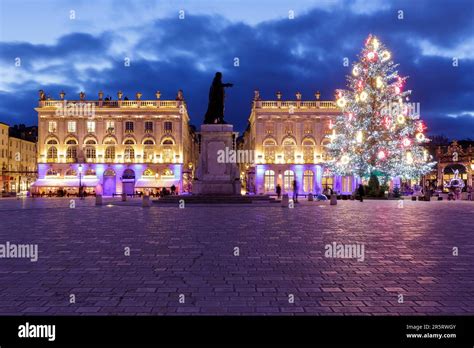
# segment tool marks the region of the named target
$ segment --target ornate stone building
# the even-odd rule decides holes
[[[471,143],[463,146],[456,141],[453,141],[449,146],[438,146],[434,156],[437,161],[437,166],[433,171],[424,177],[425,185],[437,189],[447,192],[446,184],[455,177],[455,170],[458,174],[458,177],[464,181],[464,191],[469,187],[473,187],[474,163],[474,148]]]
[[[0,191],[4,194],[27,192],[36,179],[36,145],[35,140],[17,132],[13,132],[17,127],[11,128],[6,124],[0,122]]]
[[[277,183],[282,187],[282,192],[292,192],[293,180],[297,181],[300,194],[313,193],[321,193],[331,189],[340,194],[351,194],[356,187],[356,177],[347,177],[333,176],[325,167],[325,163],[328,159],[325,150],[325,145],[330,141],[327,135],[331,134],[331,123],[340,112],[334,101],[321,101],[319,92],[315,93],[316,100],[308,101],[303,101],[300,92],[296,93],[296,100],[288,101],[282,101],[282,94],[278,91],[276,100],[267,101],[261,100],[259,91],[255,91],[248,127],[243,136],[243,140],[239,144],[239,149],[244,150],[254,151],[254,163],[241,165],[241,176],[248,192],[260,194],[267,193],[274,193]]]
[[[78,192],[79,186],[92,193],[98,184],[102,185],[103,195],[109,195],[125,193],[130,194],[147,189],[153,192],[160,188],[170,188],[173,184],[180,193],[188,189],[188,181],[192,179],[195,162],[195,151],[193,130],[189,125],[189,117],[182,91],[178,92],[175,100],[161,100],[161,93],[157,91],[155,100],[141,100],[142,93],[136,93],[135,101],[124,98],[122,92],[118,92],[118,101],[106,96],[100,91],[98,100],[87,100],[85,94],[81,92],[78,100],[66,101],[64,91],[60,95],[60,100],[51,100],[40,90],[40,100],[37,108],[39,132],[38,137],[38,172],[39,178],[34,185],[37,191],[44,192],[54,191],[60,188],[72,193]]]
[[[0,122],[0,172],[1,170],[0,177],[0,191],[4,192],[8,192],[8,183],[9,179],[8,175],[6,171],[8,167],[8,153],[9,153],[8,149],[9,145],[8,141],[9,137],[9,127],[7,124]]]

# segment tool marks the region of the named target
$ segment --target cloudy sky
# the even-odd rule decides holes
[[[295,91],[301,91],[303,99],[312,100],[316,90],[321,90],[322,99],[332,99],[335,88],[345,88],[345,76],[351,69],[343,64],[345,57],[354,62],[369,32],[377,35],[389,48],[401,74],[409,77],[407,88],[413,90],[412,101],[420,102],[422,115],[431,134],[443,134],[451,138],[474,138],[474,2],[470,0],[343,1],[339,0],[202,0],[198,1],[164,0],[0,0],[0,120],[11,124],[18,123],[36,124],[37,116],[34,110],[40,88],[55,99],[63,89],[68,99],[76,99],[82,89],[89,98],[96,98],[99,89],[115,98],[119,89],[132,100],[137,91],[143,92],[143,99],[154,99],[155,90],[160,90],[164,99],[174,99],[177,89],[183,89],[193,124],[200,125],[206,109],[208,89],[215,71],[222,71],[226,82],[234,82],[234,87],[227,93],[226,119],[242,131],[246,125],[254,90],[259,89],[263,99],[274,99],[276,90],[281,90],[284,99],[295,99]],[[130,59],[130,67],[124,65],[125,57]],[[16,58],[21,58],[21,66],[15,66]],[[234,58],[239,58],[239,67],[234,66]],[[458,67],[453,66],[453,58],[458,58]],[[178,17],[184,10],[184,20]]]

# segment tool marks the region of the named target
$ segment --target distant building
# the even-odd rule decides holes
[[[0,187],[2,194],[26,192],[30,189],[31,184],[36,181],[37,168],[36,149],[35,136],[34,138],[35,127],[25,127],[24,125],[11,127],[0,122],[0,162],[1,168],[0,183]]]
[[[331,133],[330,124],[341,113],[333,101],[319,101],[319,92],[315,94],[317,100],[307,101],[302,101],[300,92],[296,94],[296,100],[283,101],[279,91],[276,100],[266,101],[260,99],[259,91],[255,91],[248,127],[243,135],[243,139],[238,141],[238,148],[242,150],[249,150],[254,152],[254,163],[241,165],[241,176],[248,192],[260,194],[269,193],[274,193],[276,185],[280,185],[283,192],[291,193],[293,189],[293,180],[297,181],[299,194],[328,192],[329,189],[341,194],[350,194],[356,189],[357,179],[353,176],[335,176],[326,169],[325,163],[328,158],[324,146],[331,140],[326,136]]]
[[[430,187],[433,189],[437,189],[446,192],[450,191],[446,188],[446,184],[455,177],[455,170],[458,174],[458,178],[464,181],[463,191],[466,191],[468,188],[473,186],[474,166],[474,142],[464,141],[453,141],[451,144],[443,146],[438,146],[434,153],[434,158],[437,162],[436,167],[424,177],[425,185]]]
[[[105,98],[100,91],[98,100],[86,100],[84,93],[80,93],[79,100],[66,101],[64,92],[60,96],[60,100],[53,100],[46,98],[44,92],[40,91],[40,100],[37,108],[38,116],[38,171],[39,177],[34,186],[37,192],[53,192],[60,189],[72,194],[77,193],[80,185],[86,192],[94,192],[98,184],[102,185],[104,195],[141,192],[147,189],[153,192],[163,188],[169,188],[174,185],[180,193],[189,189],[195,165],[194,131],[189,125],[189,117],[182,91],[179,91],[175,100],[160,100],[161,94],[157,91],[155,100],[141,100],[141,93],[137,93],[135,100],[130,100],[119,91],[117,100]]]

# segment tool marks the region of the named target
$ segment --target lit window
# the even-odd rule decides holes
[[[295,179],[294,172],[291,170],[286,170],[284,173],[284,189],[287,191],[291,191],[293,188],[293,182]]]
[[[126,132],[133,132],[134,130],[134,123],[132,121],[129,121],[125,122],[125,128]]]
[[[303,188],[304,192],[312,192],[314,187],[314,173],[310,170],[305,170],[303,176]]]
[[[106,131],[109,133],[114,133],[115,129],[115,122],[113,121],[106,121]]]
[[[133,160],[135,157],[135,152],[133,148],[134,147],[128,146],[125,149],[124,154],[124,158],[127,160]]]
[[[93,147],[87,147],[86,150],[86,158],[89,159],[95,159],[96,157],[96,149]]]
[[[87,121],[87,132],[90,133],[94,133],[95,131],[95,121]]]
[[[115,146],[108,146],[105,151],[105,159],[108,160],[114,160],[115,158]]]
[[[323,190],[332,189],[333,189],[333,177],[327,177],[323,176],[322,179],[322,184]]]
[[[352,177],[348,176],[344,176],[343,178],[342,176],[342,191],[345,192],[351,192],[353,191],[352,184]]]
[[[272,170],[266,170],[264,174],[264,185],[265,191],[273,191],[275,188],[275,172]]]
[[[55,121],[49,121],[49,123],[48,128],[49,132],[53,133],[57,131],[57,122]]]
[[[149,121],[146,121],[145,124],[145,132],[152,132],[153,130],[153,122]]]
[[[68,121],[68,131],[69,133],[73,133],[76,132],[76,122],[74,121]]]

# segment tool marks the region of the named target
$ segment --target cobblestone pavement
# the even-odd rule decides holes
[[[114,205],[95,207],[93,199],[76,200],[76,208],[69,208],[69,199],[0,199],[0,243],[38,244],[39,258],[36,263],[26,259],[0,258],[0,315],[62,314],[67,315],[157,315],[168,314],[271,315],[275,314],[312,315],[365,315],[474,314],[474,202],[419,202],[405,201],[400,209],[397,201],[339,201],[337,206],[330,206],[326,203],[304,202],[291,209],[274,204],[191,206],[181,209],[167,205],[142,208],[136,200],[126,206]],[[365,260],[325,258],[325,245],[333,243],[364,244]],[[459,256],[453,256],[453,247],[459,248]],[[71,293],[75,295],[76,303],[69,303]],[[125,255],[125,247],[130,247],[130,256]],[[241,254],[235,257],[236,246]]]

